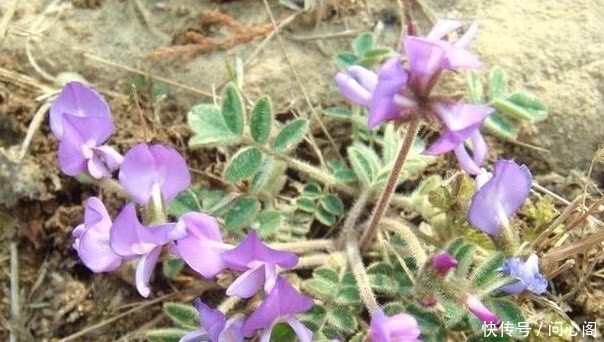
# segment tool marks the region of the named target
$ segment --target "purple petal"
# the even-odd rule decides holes
[[[293,330],[297,336],[300,342],[312,342],[313,332],[298,320],[292,317],[289,317],[286,321],[290,326]]]
[[[218,310],[211,308],[202,302],[200,298],[195,298],[194,305],[199,313],[200,324],[205,331],[207,331],[211,341],[219,341],[220,333],[225,329],[226,318],[224,314]]]
[[[459,144],[453,151],[459,164],[461,169],[465,171],[471,175],[475,175],[481,173],[482,169],[480,168],[480,164],[477,163],[474,157],[470,155],[464,144]]]
[[[223,252],[233,247],[223,243],[219,228],[218,223],[214,217],[200,213],[187,213],[180,218],[175,229],[177,231],[184,231],[185,236],[177,240],[175,245],[171,247],[171,252],[179,256],[193,269],[206,278],[211,278],[225,269],[226,265],[222,259]]]
[[[421,341],[418,338],[421,333],[417,322],[413,316],[406,314],[398,314],[388,318],[380,308],[372,314],[370,325],[370,337],[372,342],[387,342],[394,341],[417,342]]]
[[[404,47],[409,63],[409,68],[413,84],[416,91],[422,95],[428,95],[431,87],[434,83],[435,79],[443,68],[443,62],[445,58],[446,51],[440,43],[428,40],[424,38],[412,36],[407,36],[404,40]]]
[[[458,261],[454,257],[449,254],[445,252],[441,252],[436,254],[431,258],[430,262],[430,266],[435,269],[436,269],[438,273],[442,276],[446,275],[450,269],[454,268],[458,265]]]
[[[179,342],[199,342],[208,341],[209,336],[205,330],[201,329],[197,329],[190,332],[185,335],[179,339]]]
[[[262,264],[257,267],[250,269],[246,271],[242,274],[227,288],[226,293],[229,297],[230,296],[236,295],[242,298],[249,298],[253,296],[261,287],[265,280],[265,268]]]
[[[463,142],[467,139],[477,130],[479,126],[475,125],[459,131],[453,131],[446,129],[441,135],[423,154],[430,155],[437,155],[446,153],[453,150],[457,147],[463,144]]]
[[[525,165],[521,166],[510,160],[499,160],[495,164],[492,178],[483,185],[473,196],[468,212],[468,221],[475,227],[493,236],[499,235],[501,224],[506,223],[509,218],[523,203],[529,195],[532,181],[531,173]]]
[[[445,19],[443,20],[439,20],[425,38],[431,40],[439,40],[443,38],[448,34],[456,30],[462,26],[462,23],[454,20]]]
[[[124,158],[121,154],[112,147],[107,145],[102,145],[95,148],[96,155],[100,158],[107,167],[112,171],[118,169],[122,163]]]
[[[514,283],[504,286],[500,290],[509,294],[517,294],[522,292],[527,289],[536,294],[540,295],[546,292],[548,285],[547,279],[539,272],[539,259],[536,254],[532,254],[526,261],[522,261],[521,259],[516,257],[507,259],[504,264],[501,271],[504,275],[508,275],[516,278],[518,281]]]
[[[358,105],[368,106],[373,92],[376,86],[378,77],[374,72],[361,66],[353,65],[347,69],[347,73],[339,73],[335,75],[334,80],[341,93],[350,101]]]
[[[125,154],[123,163],[120,168],[119,177],[120,184],[131,194],[136,202],[145,206],[155,188],[160,188],[164,201],[170,201],[181,191],[185,189],[190,183],[190,175],[186,163],[183,158],[176,150],[160,145],[149,145],[142,143],[132,148]]]
[[[454,46],[461,48],[464,48],[468,46],[471,41],[476,35],[478,30],[478,23],[474,21],[471,24],[464,34],[454,43]]]
[[[298,257],[293,253],[275,250],[269,247],[262,242],[255,231],[252,230],[242,242],[235,248],[225,252],[223,255],[223,259],[228,266],[230,268],[241,271],[246,271],[252,262],[257,261],[278,265],[283,268],[291,268],[298,263]]]
[[[101,95],[93,89],[79,82],[69,82],[63,88],[60,94],[52,104],[49,113],[51,130],[57,139],[61,141],[63,134],[63,129],[62,116],[66,114],[79,117],[96,117],[105,120],[111,121],[111,116],[110,109],[107,103]]]
[[[133,204],[129,202],[122,210],[115,219],[110,231],[110,244],[115,253],[124,257],[133,257],[146,254],[158,246],[167,244],[172,241],[183,237],[183,233],[176,230],[176,225],[173,223],[164,224],[150,227],[146,227],[141,224],[138,218]]]
[[[467,295],[465,302],[467,307],[469,311],[473,313],[477,318],[486,323],[499,325],[500,321],[496,314],[492,312],[476,297],[472,295]]]
[[[67,135],[72,135],[77,134],[81,142],[94,142],[93,145],[97,146],[105,142],[112,135],[114,128],[114,124],[110,118],[100,117],[82,117],[66,114],[62,115],[63,135],[63,139]],[[67,125],[69,125],[69,130],[67,129]]]
[[[219,337],[218,342],[244,342],[244,337],[242,332],[242,328],[244,321],[244,316],[240,314],[236,314],[230,318],[226,322],[225,327],[221,333]]]
[[[137,264],[136,271],[135,275],[136,287],[140,295],[146,298],[148,297],[150,293],[149,282],[158,259],[161,252],[161,246],[158,246],[150,251],[149,253],[142,255]]]
[[[253,336],[258,329],[262,329],[270,327],[278,320],[282,318],[288,319],[292,315],[304,312],[310,309],[313,304],[313,300],[297,291],[293,287],[288,281],[279,276],[272,291],[267,295],[259,306],[248,318],[244,323],[242,329],[244,336],[249,337]]]
[[[60,170],[67,175],[72,176],[76,176],[87,171],[87,160],[84,156],[82,149],[83,146],[78,142],[74,142],[69,138],[65,138],[60,141],[57,156]]]
[[[444,123],[449,130],[454,131],[458,131],[482,123],[494,110],[493,108],[485,105],[477,105],[458,102],[459,103],[447,103],[440,101],[435,101],[430,104],[431,109]]]
[[[111,220],[102,202],[97,197],[92,197],[88,199],[85,211],[85,223],[75,228],[72,235],[75,237],[74,247],[85,265],[95,273],[108,272],[117,269],[121,264],[122,258],[113,252],[109,245],[110,237]]]
[[[383,122],[394,119],[401,118],[403,114],[400,112],[403,110],[394,100],[395,97],[407,83],[408,79],[408,72],[402,67],[401,60],[401,56],[397,54],[385,62],[380,69],[378,73],[378,81],[369,104],[369,119],[368,124],[369,128],[373,128]]]

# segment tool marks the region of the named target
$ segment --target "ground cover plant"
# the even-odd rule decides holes
[[[191,149],[213,150],[225,159],[217,175],[219,185],[195,182],[185,157],[171,145],[160,141],[134,141],[118,148],[110,143],[116,128],[109,103],[94,87],[78,79],[65,82],[49,107],[49,128],[57,143],[57,164],[62,173],[99,192],[85,200],[81,223],[71,230],[71,243],[82,264],[91,272],[129,279],[141,298],[157,297],[157,284],[183,278],[212,287],[211,294],[203,290],[191,300],[161,300],[163,311],[173,324],[145,329],[143,337],[151,341],[447,341],[451,340],[484,341],[541,340],[541,335],[587,339],[599,337],[595,321],[574,322],[548,295],[552,278],[569,267],[568,256],[587,251],[602,240],[602,233],[592,229],[570,246],[554,243],[576,228],[602,224],[593,216],[603,200],[595,201],[576,217],[556,210],[549,192],[537,185],[529,168],[518,160],[490,155],[485,132],[508,142],[517,139],[518,127],[547,119],[546,105],[527,91],[511,89],[505,71],[495,66],[481,77],[482,60],[469,47],[479,31],[479,23],[442,19],[423,34],[411,18],[405,18],[400,47],[379,46],[379,32],[362,32],[351,43],[351,49],[333,57],[340,70],[333,76],[333,96],[345,97],[349,105],[326,108],[321,119],[348,127],[346,143],[334,143],[324,125],[298,113],[276,114],[271,94],[251,96],[241,85],[237,72],[211,101],[197,104],[189,109],[186,122],[192,134],[186,145]],[[465,74],[467,88],[440,87],[443,78]],[[166,89],[141,78],[131,93],[134,102],[141,87],[149,87],[159,97]],[[548,321],[531,313],[534,305],[548,307]],[[115,216],[108,209],[118,199]],[[321,149],[317,140],[327,140]]]

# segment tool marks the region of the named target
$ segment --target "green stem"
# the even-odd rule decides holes
[[[379,222],[384,214],[386,210],[398,183],[401,171],[405,163],[407,157],[411,149],[413,141],[420,127],[420,120],[416,119],[410,122],[410,124],[406,132],[400,149],[395,161],[391,172],[384,188],[380,195],[378,201],[372,214],[369,226],[364,232],[361,238],[360,243],[361,249],[365,250],[373,240],[377,232]]]
[[[362,261],[358,242],[354,234],[349,234],[346,240],[346,252],[349,263],[358,286],[361,299],[369,312],[372,313],[376,311],[379,307],[374,294],[371,289],[369,278]]]

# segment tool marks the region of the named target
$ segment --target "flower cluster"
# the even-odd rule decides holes
[[[465,33],[455,42],[445,41],[446,36],[461,27],[460,21],[444,20],[438,22],[426,37],[408,36],[403,38],[404,53],[407,60],[407,67],[402,66],[402,54],[397,53],[383,64],[377,73],[357,65],[351,66],[346,73],[338,73],[334,79],[342,94],[353,103],[369,107],[368,127],[373,128],[386,121],[404,122],[417,119],[421,115],[444,126],[444,130],[441,135],[424,153],[431,156],[453,151],[463,169],[473,175],[480,173],[480,167],[486,158],[488,149],[480,130],[483,121],[495,110],[488,106],[464,103],[455,99],[431,95],[432,90],[444,70],[478,69],[482,63],[471,53],[466,48],[476,33],[478,27],[474,22]],[[466,144],[469,140],[471,147],[471,155],[466,148]]]
[[[118,182],[134,201],[126,204],[112,221],[102,201],[96,197],[88,198],[85,208],[84,222],[73,230],[74,248],[85,265],[95,273],[114,271],[125,262],[136,262],[135,281],[137,290],[144,298],[151,294],[149,283],[156,265],[164,249],[183,259],[186,264],[205,278],[210,278],[227,269],[242,273],[226,290],[227,295],[250,298],[262,289],[265,298],[247,319],[240,315],[236,315],[227,320],[224,314],[209,307],[199,300],[194,303],[200,314],[201,328],[185,336],[181,341],[243,341],[244,337],[251,338],[260,330],[262,340],[269,340],[273,326],[282,321],[287,322],[303,342],[312,341],[312,332],[296,319],[295,315],[312,308],[313,300],[297,291],[284,277],[278,275],[279,268],[293,268],[299,261],[294,253],[274,250],[262,242],[255,231],[250,232],[245,239],[236,246],[224,243],[217,218],[198,212],[185,213],[175,222],[166,221],[165,205],[190,185],[191,179],[185,160],[175,149],[162,145],[141,143],[129,149],[123,157],[114,149],[103,144],[114,130],[107,102],[96,92],[81,83],[72,82],[67,84],[51,108],[51,129],[60,142],[59,159],[61,170],[72,176],[87,173],[95,178],[111,177],[113,171],[119,169]],[[143,222],[137,216],[137,205],[144,211]]]

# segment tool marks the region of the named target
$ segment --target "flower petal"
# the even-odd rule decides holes
[[[135,275],[136,287],[140,295],[147,298],[150,294],[149,282],[158,259],[161,252],[162,247],[158,246],[150,251],[149,253],[142,255],[138,262]]]
[[[265,272],[264,265],[260,264],[258,267],[247,270],[243,273],[227,288],[226,293],[229,297],[230,296],[236,295],[242,298],[249,298],[253,296],[261,287],[265,280]]]
[[[243,241],[235,248],[225,252],[223,255],[223,259],[228,266],[229,267],[241,271],[246,271],[252,261],[258,261],[278,265],[283,268],[290,268],[294,266],[298,263],[298,257],[293,253],[275,250],[269,247],[262,242],[258,236],[256,231],[251,231]]]
[[[109,106],[103,97],[93,89],[82,83],[78,82],[68,82],[63,88],[56,100],[51,104],[49,118],[51,130],[57,139],[61,140],[63,136],[63,126],[62,119],[63,115],[70,115],[80,117],[95,117],[111,121],[111,115]]]

